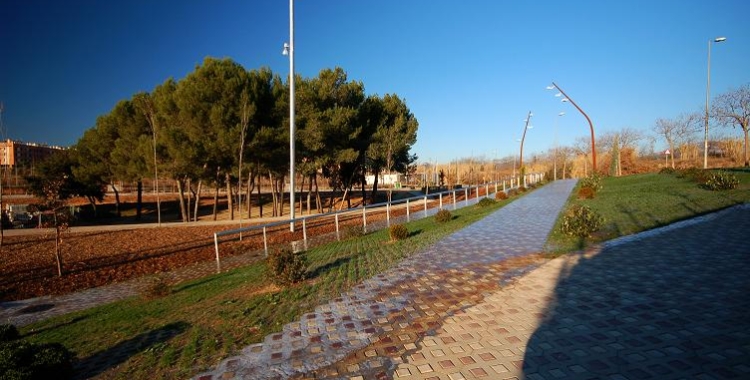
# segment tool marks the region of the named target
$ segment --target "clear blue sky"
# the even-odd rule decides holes
[[[545,87],[554,80],[592,117],[597,133],[629,127],[650,131],[656,119],[701,110],[705,101],[707,40],[726,35],[727,42],[712,45],[712,90],[714,95],[750,82],[750,0],[513,1],[381,0],[299,0],[295,3],[296,69],[302,76],[313,77],[323,68],[339,66],[346,70],[350,79],[362,81],[368,94],[395,93],[405,99],[420,123],[415,151],[421,160],[446,160],[471,156],[501,157],[516,153],[526,114],[530,110],[535,114],[526,142],[526,152],[541,152],[553,146],[556,113],[567,112],[559,121],[559,143],[568,144],[590,132],[585,119],[569,104],[562,104]],[[93,0],[47,1],[0,0],[0,100],[5,106],[2,118],[7,138],[65,146],[75,143],[85,130],[93,126],[97,117],[138,91],[149,91],[169,77],[181,79],[207,56],[231,58],[249,69],[267,66],[284,77],[288,74],[288,58],[281,55],[282,45],[289,39],[288,0],[224,1]]]

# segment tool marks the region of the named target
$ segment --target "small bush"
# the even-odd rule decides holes
[[[527,191],[527,188],[523,186],[519,186],[517,189],[518,193],[523,193]]]
[[[705,170],[694,167],[682,169],[676,171],[678,178],[683,178],[691,180],[702,184],[706,182],[710,174]]]
[[[152,278],[146,287],[143,289],[142,294],[145,298],[150,299],[154,299],[164,297],[171,293],[171,289],[166,279],[162,276],[157,276]]]
[[[659,174],[672,175],[676,173],[675,169],[674,169],[670,167],[663,167],[659,172]]]
[[[345,236],[351,238],[356,238],[361,237],[366,235],[365,228],[361,225],[355,225],[351,226],[347,226],[345,229]]]
[[[729,190],[737,188],[739,185],[739,181],[737,177],[733,174],[725,171],[717,171],[719,172],[714,172],[708,175],[707,178],[702,185],[702,187],[708,190],[715,191]]]
[[[0,324],[0,342],[6,342],[18,339],[20,337],[19,333],[17,329],[14,325],[10,324]]]
[[[512,197],[518,195],[518,191],[514,188],[515,189],[509,189],[507,192],[508,197]]]
[[[390,226],[389,231],[389,236],[392,241],[405,240],[408,236],[409,232],[406,226],[402,224],[395,224]]]
[[[43,344],[34,344],[21,340],[0,343],[0,378],[5,379],[23,380],[30,379],[70,379],[73,375],[73,368],[72,361],[75,355],[59,343]]]
[[[592,233],[598,231],[601,227],[604,221],[600,215],[588,207],[580,205],[574,205],[565,213],[561,229],[564,234],[581,238],[590,237]]]
[[[599,192],[602,188],[602,182],[601,177],[597,174],[593,174],[589,176],[582,179],[581,180],[581,188],[586,187],[592,188],[591,189],[595,192]]]
[[[495,199],[498,200],[503,200],[508,199],[508,194],[502,191],[498,191],[495,195]]]
[[[488,198],[484,197],[486,198],[482,198],[477,204],[477,206],[482,208],[489,207],[496,204],[496,201],[492,199]]]
[[[297,283],[305,280],[306,276],[306,262],[304,252],[300,253],[295,253],[289,249],[281,249],[269,254],[267,261],[267,267],[272,280],[275,284],[284,286]]]
[[[596,192],[590,187],[585,186],[578,189],[578,199],[593,199],[595,196]]]
[[[435,221],[438,223],[445,223],[451,220],[452,219],[452,215],[450,211],[446,209],[441,209],[436,213],[435,217]]]

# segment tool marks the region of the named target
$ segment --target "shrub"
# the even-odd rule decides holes
[[[508,199],[508,194],[502,191],[498,191],[495,195],[495,199],[498,200],[503,200]]]
[[[595,196],[595,190],[590,187],[585,186],[578,189],[578,199],[593,199]]]
[[[10,324],[0,324],[0,342],[6,342],[18,339],[20,337],[19,333],[17,329],[14,325]]]
[[[361,237],[366,235],[365,228],[361,225],[354,225],[350,226],[347,226],[345,230],[345,235],[346,237],[355,238]]]
[[[575,205],[568,209],[563,218],[563,222],[561,228],[563,233],[567,235],[582,238],[590,237],[592,233],[598,231],[601,227],[603,223],[603,218],[597,213],[588,207],[580,205]]]
[[[526,187],[522,186],[519,186],[517,189],[517,190],[519,193],[523,193],[527,191]]]
[[[694,167],[689,168],[681,169],[676,172],[678,178],[684,178],[700,183],[705,183],[709,176],[707,171]]]
[[[660,174],[672,175],[676,173],[675,169],[674,169],[670,167],[664,167],[659,171],[659,175]]]
[[[270,253],[266,263],[272,280],[275,284],[284,286],[297,283],[305,280],[306,276],[306,262],[304,252],[298,254],[289,249],[282,249]]]
[[[737,178],[734,174],[723,171],[719,171],[717,172],[713,172],[707,176],[707,179],[703,182],[702,187],[708,190],[714,191],[729,190],[737,188],[739,184],[739,180]]]
[[[0,379],[17,379],[21,380],[32,379],[68,379],[73,377],[73,353],[59,343],[43,344],[34,344],[21,340],[0,343]]]
[[[581,188],[586,187],[592,188],[591,189],[595,192],[599,192],[602,188],[602,182],[601,177],[597,174],[593,174],[589,176],[582,179],[581,180]]]
[[[143,289],[142,294],[145,298],[150,299],[154,299],[163,297],[168,295],[171,293],[171,289],[166,279],[162,276],[156,276],[150,280],[146,287]]]
[[[509,197],[516,196],[518,193],[519,192],[515,189],[509,189],[507,192],[507,194]]]
[[[484,197],[486,198],[482,198],[477,204],[477,206],[483,208],[492,206],[492,205],[496,204],[496,201],[492,199],[488,198]]]
[[[394,224],[389,227],[389,236],[392,241],[405,240],[408,236],[409,232],[406,226],[402,224]]]
[[[452,215],[450,211],[446,209],[441,209],[436,213],[435,217],[435,221],[438,223],[444,223],[449,221],[452,219]]]

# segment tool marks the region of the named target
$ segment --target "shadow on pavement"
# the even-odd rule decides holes
[[[750,253],[747,238],[750,227],[750,207],[741,206],[708,216],[707,220],[645,234],[636,239],[624,239],[605,245],[599,251],[579,256],[575,264],[563,269],[541,326],[535,330],[527,345],[523,365],[524,377],[602,378],[619,374],[627,378],[738,378],[750,378]]]

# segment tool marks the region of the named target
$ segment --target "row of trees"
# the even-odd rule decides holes
[[[149,93],[140,93],[120,102],[108,113],[97,118],[95,127],[88,129],[68,153],[73,163],[72,176],[98,190],[110,185],[119,206],[118,181],[139,182],[146,178],[170,178],[177,183],[182,221],[197,219],[197,201],[191,206],[191,200],[199,199],[202,187],[209,184],[214,190],[215,201],[219,196],[219,188],[225,188],[231,215],[234,219],[234,198],[247,201],[247,213],[249,218],[252,192],[257,188],[260,197],[260,177],[266,178],[273,184],[273,215],[281,215],[284,208],[284,187],[289,171],[289,85],[267,68],[249,71],[230,59],[207,58],[194,71],[179,81],[168,79]],[[317,181],[319,174],[326,178],[333,189],[346,192],[361,184],[364,198],[365,172],[404,171],[417,159],[409,150],[415,142],[418,123],[403,99],[395,95],[366,95],[362,82],[349,81],[343,69],[323,69],[315,78],[296,78],[296,167],[300,193],[307,185],[307,211],[313,202],[318,211],[323,211]],[[378,191],[376,183],[372,196]]]
[[[731,90],[716,97],[711,105],[710,116],[715,121],[717,125],[725,127],[737,127],[742,131],[744,139],[743,162],[745,167],[750,166],[748,155],[748,150],[750,126],[750,83],[735,89]],[[677,148],[684,154],[691,155],[690,149],[697,133],[704,130],[705,116],[700,112],[682,114],[672,119],[661,118],[656,121],[654,130],[659,136],[663,137],[669,148],[670,152],[675,152]],[[670,163],[674,168],[674,154]]]

